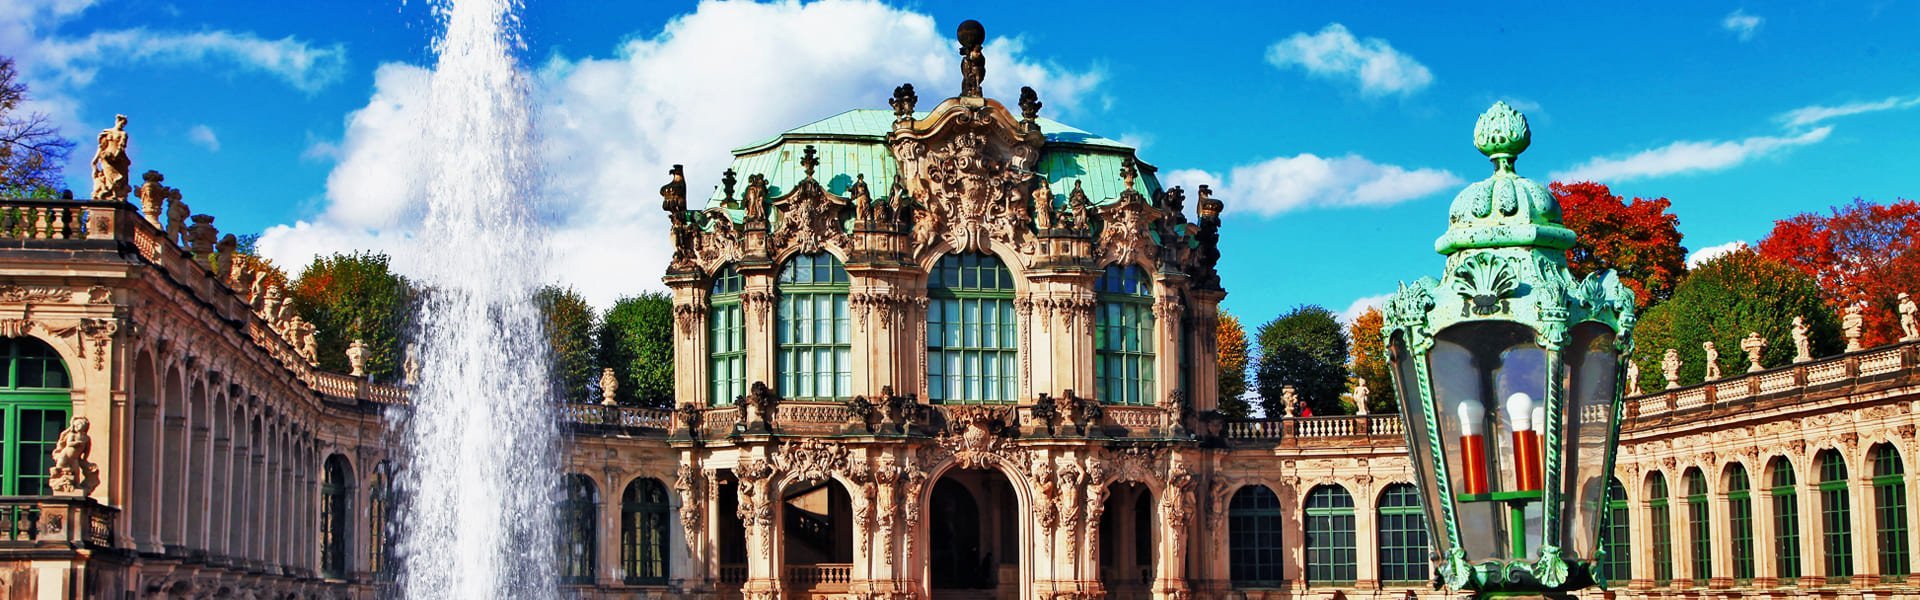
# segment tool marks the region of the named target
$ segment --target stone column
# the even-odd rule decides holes
[[[1688,500],[1685,472],[1684,468],[1679,478],[1669,481],[1668,489],[1669,493],[1668,503],[1670,516],[1674,517],[1676,524],[1670,531],[1675,534],[1674,555],[1675,588],[1704,588],[1704,584],[1695,585],[1697,580],[1705,579],[1708,574],[1696,572],[1695,565],[1694,524],[1691,504]],[[1709,545],[1711,551],[1711,539]]]
[[[1156,405],[1168,398],[1183,387],[1182,340],[1186,333],[1185,320],[1187,312],[1177,281],[1173,281],[1163,274],[1156,285],[1156,297],[1151,309],[1154,316],[1154,374],[1156,381],[1155,397],[1144,399],[1148,405]]]
[[[1194,342],[1189,348],[1190,356],[1187,362],[1191,380],[1196,383],[1188,389],[1188,398],[1196,415],[1219,407],[1218,387],[1210,383],[1218,381],[1217,342],[1216,332],[1219,320],[1218,304],[1224,298],[1225,292],[1193,290],[1188,292],[1187,310],[1193,326],[1183,335],[1191,336]]]
[[[1809,477],[1818,473],[1811,456],[1801,456],[1796,466],[1800,472],[1796,478],[1797,506],[1800,512],[1800,566],[1801,575],[1798,583],[1799,587],[1813,587],[1823,585],[1826,572],[1821,540],[1824,528],[1820,518],[1822,506],[1817,488],[1817,478]]]
[[[778,508],[771,493],[773,473],[768,463],[769,448],[763,444],[740,449],[740,465],[735,469],[739,482],[739,504],[742,508],[748,571],[743,590],[746,598],[779,598],[781,564],[778,551],[777,528]]]
[[[230,427],[223,427],[213,440],[211,471],[208,475],[210,492],[209,496],[210,516],[207,527],[208,533],[207,550],[210,555],[224,559],[230,557],[229,532],[233,527],[231,497],[233,453]],[[221,415],[222,422],[228,422],[226,416]]]
[[[205,398],[196,398],[196,408],[201,409],[203,413],[194,415],[190,430],[191,443],[187,468],[190,473],[186,482],[187,492],[188,530],[183,542],[187,548],[204,551],[210,547],[208,522],[214,515],[211,504],[211,447],[212,437],[207,415],[203,412],[207,405]]]
[[[1910,572],[1920,571],[1920,560],[1915,559],[1916,552],[1920,550],[1920,501],[1920,475],[1916,475],[1914,462],[1906,459],[1920,457],[1920,449],[1915,448],[1910,426],[1903,426],[1906,430],[1902,435],[1907,441],[1903,461],[1904,482],[1906,499],[1907,539],[1910,580],[1915,576]]]
[[[226,538],[224,550],[234,565],[243,565],[248,554],[244,532],[250,527],[247,491],[251,481],[248,476],[251,463],[251,447],[247,437],[247,421],[244,417],[244,412],[236,409],[232,411],[235,418],[230,429],[233,442],[230,457],[232,470],[227,491],[229,515],[225,519],[226,528],[219,533]]]
[[[1631,572],[1633,576],[1629,584],[1630,590],[1648,590],[1654,586],[1654,549],[1652,512],[1645,493],[1646,481],[1645,472],[1638,470],[1627,471],[1635,474],[1635,481],[1623,482],[1627,484],[1629,515],[1631,534],[1630,539],[1642,541],[1630,553]]]
[[[188,476],[186,448],[186,415],[170,412],[164,415],[164,448],[158,470],[161,474],[158,487],[160,512],[158,520],[161,545],[169,551],[177,549],[183,541],[186,510],[185,493]]]
[[[1853,530],[1852,543],[1854,552],[1852,581],[1855,586],[1870,586],[1877,582],[1880,574],[1878,555],[1878,530],[1875,518],[1871,467],[1864,448],[1855,448],[1850,453],[1851,462],[1848,481],[1850,508],[1850,524]]]
[[[243,539],[249,566],[259,570],[264,564],[264,520],[265,486],[264,479],[267,467],[266,456],[267,441],[262,435],[263,429],[253,428],[251,434],[250,465],[246,495],[246,525],[237,532]]]
[[[1757,470],[1750,469],[1749,478],[1753,485],[1754,544],[1755,576],[1752,586],[1756,588],[1767,588],[1777,584],[1779,576],[1778,559],[1781,532],[1777,528],[1775,520],[1777,516],[1771,492],[1771,473],[1763,462]]]
[[[1381,588],[1379,569],[1379,535],[1377,513],[1370,482],[1356,482],[1353,493],[1355,507],[1356,587],[1365,590],[1376,590]]]
[[[702,407],[715,405],[714,399],[710,398],[712,373],[707,358],[710,354],[709,321],[710,315],[708,289],[700,286],[697,281],[675,282],[672,290],[674,313],[674,392],[675,404],[689,402]]]
[[[783,393],[776,379],[776,334],[777,298],[774,292],[774,274],[769,271],[743,272],[744,282],[741,297],[746,355],[746,382],[749,387],[755,382],[764,382],[778,393]]]
[[[1711,556],[1713,574],[1709,580],[1709,586],[1716,589],[1723,589],[1731,587],[1735,574],[1734,555],[1738,550],[1733,542],[1731,522],[1733,515],[1729,489],[1719,489],[1709,494],[1709,514],[1713,516],[1708,523],[1714,551]],[[1714,474],[1706,474],[1712,480],[1724,481],[1724,477]],[[1753,500],[1749,489],[1749,507],[1752,508]]]

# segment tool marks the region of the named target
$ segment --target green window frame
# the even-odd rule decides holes
[[[1153,312],[1153,283],[1138,266],[1113,265],[1108,267],[1095,285],[1099,309],[1095,325],[1095,395],[1107,404],[1136,405],[1155,405],[1155,318]]]
[[[1847,470],[1844,460],[1838,452],[1830,449],[1820,453],[1816,459],[1821,478],[1818,485],[1821,502],[1822,542],[1827,582],[1832,583],[1846,583],[1853,575],[1853,567],[1850,498],[1847,482]]]
[[[625,582],[632,585],[663,585],[667,583],[668,575],[669,498],[666,486],[657,479],[641,478],[629,483],[623,494],[621,530],[622,566]]]
[[[1002,404],[1015,402],[1018,382],[1018,325],[1014,311],[1014,278],[998,256],[968,253],[944,255],[929,274],[928,287],[926,373],[929,402],[943,404]]]
[[[715,273],[709,298],[708,331],[709,336],[710,406],[733,405],[736,399],[747,394],[745,325],[741,297],[744,282],[743,278],[732,265],[726,265]]]
[[[1698,468],[1691,468],[1683,476],[1689,493],[1686,498],[1689,520],[1689,538],[1691,554],[1690,575],[1696,584],[1705,585],[1711,577],[1711,558],[1712,540],[1708,490],[1704,475]]]
[[[373,469],[368,492],[367,534],[368,538],[368,561],[369,569],[377,581],[393,581],[393,571],[390,558],[392,554],[392,540],[388,528],[393,516],[393,500],[391,464],[381,460]]]
[[[66,427],[72,410],[70,374],[57,352],[44,342],[33,338],[7,338],[1,346],[7,366],[4,387],[0,387],[0,495],[43,496],[52,494],[48,481],[52,450]]]
[[[1668,585],[1672,583],[1674,567],[1672,558],[1671,531],[1672,522],[1669,507],[1669,490],[1663,474],[1656,471],[1650,476],[1648,486],[1648,502],[1653,565],[1654,569],[1653,578],[1656,585]]]
[[[325,461],[322,474],[319,522],[320,528],[320,567],[322,577],[326,579],[346,579],[349,575],[347,568],[347,554],[350,547],[348,537],[350,516],[348,501],[351,491],[351,482],[344,457],[334,454]]]
[[[1275,588],[1284,580],[1283,563],[1286,549],[1283,543],[1284,518],[1277,495],[1268,486],[1253,484],[1237,490],[1230,500],[1228,511],[1228,523],[1230,580],[1235,588]]]
[[[1778,581],[1782,584],[1795,584],[1801,575],[1801,553],[1800,510],[1796,488],[1797,482],[1790,462],[1783,457],[1777,457],[1770,461],[1771,485],[1769,491],[1772,501],[1775,538],[1778,542],[1775,564]]]
[[[1416,488],[1411,484],[1397,483],[1389,486],[1383,491],[1378,511],[1379,579],[1391,583],[1422,583],[1430,580],[1432,575],[1429,557],[1429,546],[1423,508]]]
[[[848,397],[851,384],[851,339],[848,301],[851,282],[842,262],[829,252],[795,255],[787,261],[776,281],[778,303],[775,327],[777,392],[786,399],[806,401],[836,401]]]
[[[1908,534],[1906,486],[1903,464],[1896,448],[1890,444],[1883,443],[1875,446],[1869,451],[1873,469],[1872,480],[1879,569],[1882,581],[1904,581],[1911,572],[1910,551],[1908,547]]]
[[[1733,577],[1736,582],[1745,583],[1751,581],[1755,575],[1754,519],[1751,481],[1744,466],[1734,462],[1727,468],[1729,520],[1731,533]]]
[[[1631,580],[1631,528],[1628,496],[1622,483],[1617,479],[1610,479],[1607,488],[1607,498],[1602,547],[1606,553],[1601,565],[1604,579],[1608,582]]]
[[[1335,485],[1320,485],[1310,490],[1306,498],[1305,524],[1306,578],[1308,585],[1351,585],[1357,578],[1357,561],[1354,502],[1350,494],[1342,487]]]
[[[560,582],[570,584],[590,584],[594,580],[596,557],[596,517],[597,492],[593,481],[585,475],[569,474],[565,477],[563,496],[556,510],[556,516],[559,520],[559,529],[555,538]]]

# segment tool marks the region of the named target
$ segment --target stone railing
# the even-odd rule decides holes
[[[785,583],[799,587],[812,588],[820,592],[821,588],[844,587],[851,579],[852,565],[847,563],[825,563],[809,565],[787,565]]]
[[[748,569],[747,565],[741,564],[721,564],[718,570],[718,579],[720,583],[725,584],[738,585],[744,583],[748,578]]]
[[[0,239],[75,240],[112,237],[112,231],[101,231],[99,236],[95,236],[89,231],[92,226],[94,213],[100,211],[110,214],[119,208],[126,207],[129,215],[134,214],[130,205],[114,202],[102,202],[49,199],[29,199],[9,198],[0,200]]]
[[[1284,417],[1276,419],[1251,419],[1227,421],[1224,436],[1230,440],[1262,440],[1336,438],[1381,438],[1385,441],[1400,440],[1404,431],[1401,419],[1398,415],[1340,415],[1323,417]]]
[[[1151,406],[1109,405],[1104,407],[1103,414],[1108,423],[1126,429],[1130,437],[1150,431],[1164,428],[1167,413],[1165,409]]]
[[[1766,399],[1784,396],[1797,396],[1809,391],[1920,375],[1920,342],[1904,342],[1751,373],[1743,373],[1713,381],[1628,397],[1627,402],[1629,424],[1748,404]]]
[[[621,406],[608,406],[597,404],[567,403],[560,406],[563,422],[576,425],[658,430],[664,432],[671,426],[672,420],[671,412],[663,409]]]
[[[113,546],[113,529],[118,509],[99,504],[86,497],[44,496],[0,496],[0,544],[13,545],[24,544],[43,547],[88,548],[107,549]]]

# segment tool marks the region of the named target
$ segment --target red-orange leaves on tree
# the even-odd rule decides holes
[[[1569,267],[1577,278],[1597,271],[1614,270],[1625,284],[1635,292],[1638,304],[1643,310],[1671,298],[1675,288],[1686,275],[1686,254],[1676,216],[1667,212],[1671,202],[1665,198],[1634,198],[1629,202],[1611,192],[1606,185],[1592,182],[1554,183],[1549,187],[1560,204],[1563,222],[1578,235],[1578,244],[1568,251]]]
[[[1854,304],[1863,305],[1863,344],[1870,347],[1890,342],[1898,337],[1897,293],[1920,294],[1920,202],[1902,199],[1883,206],[1857,199],[1850,204],[1833,207],[1829,214],[1805,213],[1776,222],[1774,229],[1759,243],[1758,250],[1763,256],[1789,264],[1817,279],[1824,299],[1837,313]]]

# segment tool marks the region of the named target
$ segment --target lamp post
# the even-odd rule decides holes
[[[1599,571],[1601,521],[1621,413],[1621,357],[1630,350],[1635,296],[1611,271],[1576,280],[1567,267],[1566,250],[1575,244],[1575,234],[1561,223],[1558,203],[1546,187],[1517,175],[1512,165],[1531,142],[1526,117],[1502,102],[1482,114],[1475,129],[1475,146],[1495,164],[1493,176],[1467,186],[1451,204],[1448,231],[1436,241],[1436,250],[1447,257],[1445,275],[1402,285],[1386,304],[1384,334],[1432,544],[1439,560],[1436,581],[1454,590],[1506,594],[1561,593],[1604,582]]]

